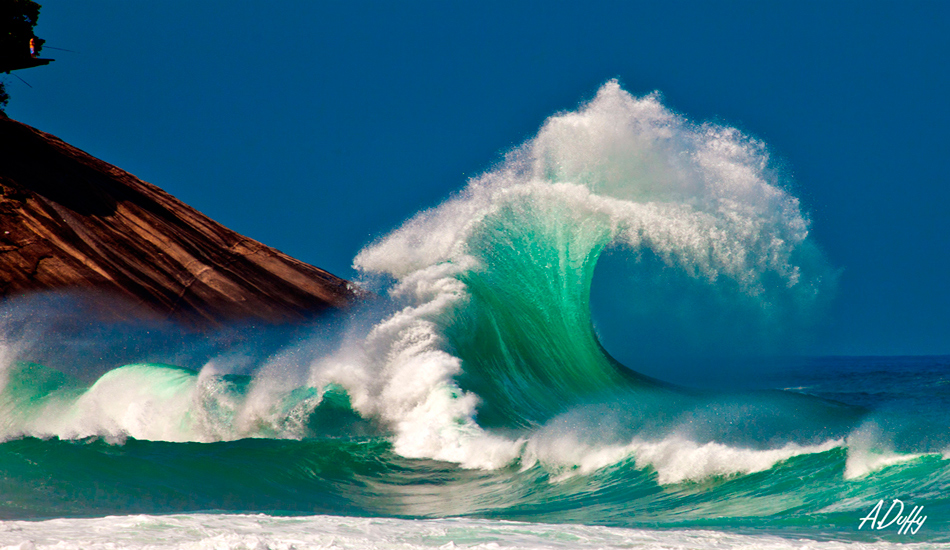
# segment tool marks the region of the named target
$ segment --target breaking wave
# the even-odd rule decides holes
[[[4,304],[0,433],[7,451],[5,468],[27,477],[4,488],[21,497],[0,506],[6,517],[111,512],[223,509],[430,516],[461,515],[621,524],[701,522],[703,517],[783,517],[788,527],[815,525],[840,512],[832,503],[875,471],[892,472],[874,482],[890,487],[908,483],[893,468],[913,468],[932,485],[945,478],[940,445],[931,436],[900,447],[873,430],[867,407],[786,391],[715,392],[668,384],[654,359],[730,351],[737,355],[788,351],[835,286],[835,272],[808,237],[809,220],[772,165],[763,143],[725,125],[693,123],[665,107],[657,94],[635,98],[611,80],[579,109],[549,117],[537,134],[446,202],[418,214],[356,255],[354,265],[382,298],[324,324],[282,331],[236,327],[215,335],[189,335],[169,326],[92,327],[38,298]],[[91,496],[83,513],[65,498],[43,502],[26,495],[44,482],[14,457],[34,461],[58,455],[98,472],[111,460],[127,472],[107,499]],[[622,364],[606,350],[598,334],[611,318],[592,318],[592,288],[599,280],[611,280],[611,306],[634,312],[610,333],[622,335]],[[60,495],[87,494],[91,474],[75,472],[60,481]],[[230,492],[223,487],[262,469],[271,473],[268,482]],[[153,452],[181,475],[173,480],[148,469]],[[31,324],[41,306],[59,311],[46,330]],[[151,496],[123,509],[125,489]],[[597,264],[603,255],[624,258],[605,274]],[[800,509],[808,501],[829,509],[817,519]],[[793,489],[791,479],[809,479]]]

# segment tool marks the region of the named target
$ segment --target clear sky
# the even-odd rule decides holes
[[[53,134],[164,189],[232,229],[341,276],[352,277],[351,259],[364,244],[394,227],[420,209],[433,206],[534,133],[548,115],[577,106],[613,77],[634,95],[660,90],[667,105],[693,120],[724,121],[764,140],[794,185],[813,222],[812,235],[842,275],[818,354],[950,354],[950,178],[947,165],[950,154],[950,1],[519,2],[161,1],[44,0],[36,33],[51,46],[76,52],[45,50],[53,65],[17,72],[32,88],[8,76],[9,116]]]

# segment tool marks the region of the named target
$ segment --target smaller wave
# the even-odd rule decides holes
[[[887,431],[871,420],[852,425],[854,411],[810,397],[779,393],[711,398],[692,397],[670,390],[626,390],[604,403],[577,406],[537,428],[504,434],[455,426],[449,433],[456,443],[448,446],[443,425],[426,422],[427,416],[445,418],[441,407],[454,406],[456,398],[446,394],[447,403],[433,402],[402,417],[398,438],[389,434],[395,453],[408,458],[436,458],[470,469],[499,470],[517,463],[523,472],[538,466],[556,482],[592,474],[623,463],[655,473],[656,484],[669,485],[740,476],[769,470],[794,457],[822,453],[840,447],[846,451],[843,479],[856,480],[891,466],[921,458],[925,454],[895,451]],[[6,382],[0,396],[0,436],[4,441],[26,436],[75,440],[97,437],[119,444],[129,437],[139,440],[177,442],[215,442],[249,438],[300,439],[311,437],[361,437],[385,434],[385,430],[359,413],[345,387],[330,381],[283,388],[270,378],[216,373],[212,365],[199,372],[163,364],[133,364],[109,371],[88,388],[61,372],[34,363],[17,363],[6,372]],[[316,370],[331,378],[333,372]]]
[[[299,387],[271,397],[265,404],[254,391],[254,380],[251,376],[216,374],[210,368],[198,373],[188,369],[164,364],[132,364],[107,372],[88,388],[60,372],[37,364],[18,363],[8,370],[0,399],[3,422],[0,426],[0,439],[7,440],[23,436],[74,440],[98,437],[120,444],[128,437],[141,440],[176,442],[204,442],[227,441],[250,437],[296,439],[314,435],[361,434],[360,418],[352,411],[346,392],[339,385],[328,384],[322,388]]]
[[[554,478],[559,481],[579,474],[588,474],[630,459],[638,469],[653,469],[657,475],[657,482],[662,485],[702,481],[712,478],[731,477],[769,470],[781,462],[800,455],[822,453],[843,445],[843,440],[831,440],[818,445],[804,446],[794,443],[788,443],[781,447],[773,449],[747,449],[734,447],[715,442],[698,443],[679,436],[674,436],[658,441],[636,439],[625,445],[593,448],[571,437],[563,437],[553,441],[533,442],[528,445],[526,455],[530,464],[540,462],[562,473]]]
[[[211,368],[199,373],[183,368],[159,364],[133,364],[109,371],[87,389],[60,372],[35,364],[21,363],[7,373],[8,379],[0,400],[4,413],[3,440],[24,436],[78,440],[97,436],[117,444],[129,437],[139,440],[178,442],[211,442],[253,437],[298,439],[309,436],[342,435],[352,437],[369,433],[364,420],[356,413],[344,388],[331,382],[319,389],[303,385],[281,393],[256,391],[252,377],[215,374]],[[796,455],[823,452],[844,443],[835,439],[811,446],[789,442],[774,448],[758,449],[690,438],[676,431],[664,437],[647,438],[642,430],[619,442],[622,433],[599,424],[605,435],[598,441],[583,424],[603,421],[582,407],[567,431],[559,420],[542,429],[510,438],[478,430],[463,433],[456,447],[425,448],[429,441],[442,439],[421,419],[408,418],[394,449],[403,456],[423,458],[432,454],[466,468],[497,469],[518,462],[524,471],[537,465],[553,473],[555,481],[591,473],[630,459],[637,469],[653,469],[662,485],[763,471]]]

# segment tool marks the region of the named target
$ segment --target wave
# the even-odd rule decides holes
[[[7,433],[74,438],[96,435],[175,441],[212,441],[254,437],[309,437],[307,421],[332,387],[371,428],[387,433],[399,455],[457,462],[466,467],[499,468],[519,458],[548,422],[572,408],[599,402],[640,409],[640,415],[682,416],[697,407],[683,392],[620,365],[602,346],[591,319],[590,292],[598,261],[605,250],[622,250],[633,258],[653,257],[659,268],[645,260],[640,268],[684,276],[716,295],[740,304],[750,324],[764,327],[809,312],[835,275],[807,237],[809,226],[796,198],[781,188],[763,144],[729,127],[692,123],[661,105],[658,95],[634,98],[612,80],[576,111],[552,116],[533,139],[511,152],[496,168],[474,179],[457,196],[417,216],[359,253],[353,264],[368,278],[388,278],[387,304],[353,316],[348,332],[330,340],[315,338],[259,359],[245,378],[234,378],[234,350],[226,350],[190,371],[152,364],[131,365],[106,373],[78,397],[72,393],[44,398],[23,420],[9,414]],[[624,436],[658,440],[676,431],[675,423]],[[842,436],[837,432],[825,434],[827,442]]]
[[[598,522],[629,515],[636,506],[673,499],[634,520],[694,518],[732,505],[729,514],[786,513],[811,497],[793,490],[768,507],[755,491],[777,496],[794,479],[811,476],[810,495],[827,505],[844,491],[844,484],[893,467],[924,468],[927,479],[939,479],[943,460],[933,443],[889,446],[871,436],[869,409],[830,398],[783,391],[715,392],[673,385],[640,372],[658,353],[673,356],[692,338],[694,348],[760,353],[790,339],[813,318],[835,286],[836,273],[808,237],[809,220],[772,165],[763,143],[723,125],[693,123],[663,106],[657,94],[635,98],[611,80],[578,110],[551,116],[534,137],[444,203],[416,215],[357,254],[353,264],[382,297],[347,316],[284,331],[237,327],[212,335],[190,336],[170,326],[84,324],[81,307],[41,296],[3,304],[0,410],[0,438],[24,457],[47,444],[56,454],[79,452],[69,444],[104,440],[134,454],[153,441],[181,444],[160,449],[184,465],[190,455],[200,475],[185,475],[181,484],[204,487],[210,497],[189,496],[180,509],[213,509],[225,497],[207,476],[208,457],[240,447],[252,471],[283,451],[308,455],[284,460],[288,472],[270,488],[235,497],[238,509],[315,510],[274,503],[295,501],[302,485],[331,502],[319,511],[405,515],[502,514],[506,517]],[[611,273],[615,306],[640,312],[613,332],[623,334],[625,366],[603,347],[590,299],[605,256],[623,256],[623,274]],[[720,486],[691,509],[692,484]],[[355,471],[328,475],[340,460],[362,465]],[[543,506],[545,499],[566,499],[578,507]],[[40,327],[33,320],[39,310],[56,312]],[[96,443],[94,470],[108,453]],[[258,455],[253,439],[274,446]],[[235,466],[236,475],[248,475],[248,464]],[[575,487],[578,477],[598,490]],[[447,491],[457,491],[455,504],[447,504]]]

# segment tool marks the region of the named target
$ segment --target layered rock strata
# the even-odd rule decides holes
[[[50,289],[93,289],[104,295],[120,296],[136,310],[198,326],[213,325],[239,320],[279,323],[300,321],[329,310],[345,307],[361,296],[358,290],[348,282],[222,226],[157,187],[89,155],[51,135],[5,117],[0,117],[0,296],[7,297]]]

